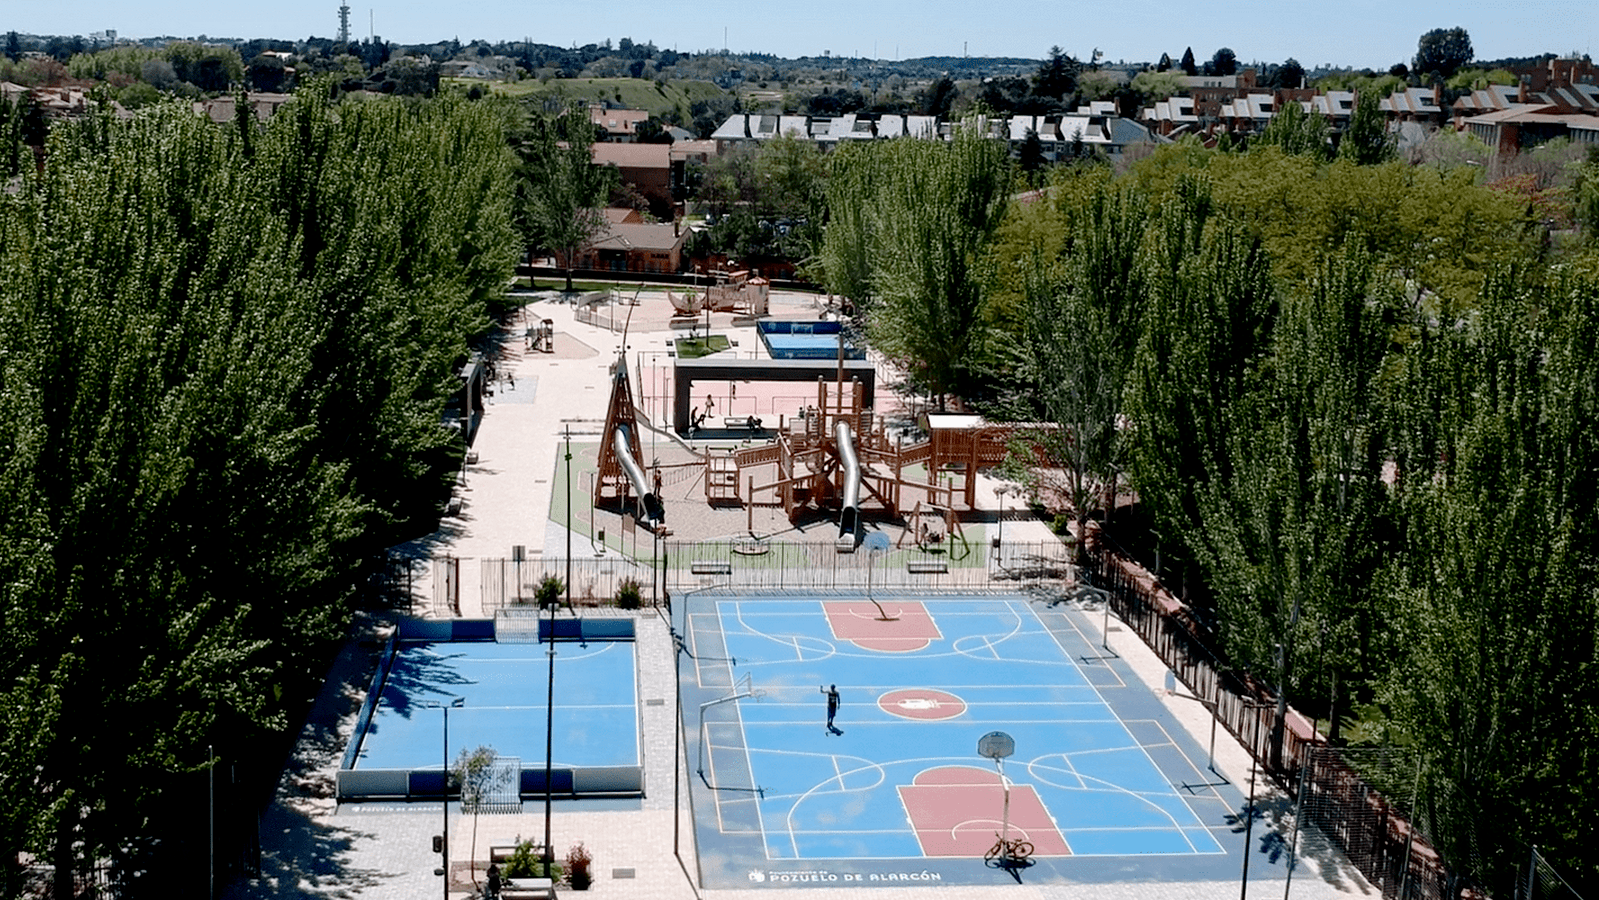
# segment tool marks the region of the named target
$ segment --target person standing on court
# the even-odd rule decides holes
[[[840,701],[840,697],[835,684],[820,690],[827,697],[827,719],[826,726],[829,734],[842,734],[842,732],[834,726],[834,720]]]

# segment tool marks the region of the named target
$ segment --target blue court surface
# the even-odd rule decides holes
[[[355,771],[440,771],[443,751],[443,711],[426,705],[463,697],[463,705],[449,711],[449,752],[453,762],[462,750],[488,745],[501,757],[521,757],[525,792],[535,775],[542,792],[550,664],[545,643],[501,643],[482,641],[400,642],[351,766]],[[633,641],[557,642],[552,767],[569,771],[602,770],[612,767],[637,769],[641,764]]]
[[[862,596],[733,596],[691,596],[676,603],[688,767],[702,877],[707,888],[854,884],[1076,882],[1237,879],[1242,859],[1241,791],[1208,769],[1208,757],[1120,659],[1101,648],[1082,611],[1018,595],[881,595],[874,606]],[[1012,873],[984,862],[1000,831],[1032,844],[1031,865]],[[1016,752],[1003,762],[1009,797],[992,760],[977,754],[978,739],[997,730],[1012,736]],[[841,700],[832,732],[828,729],[826,687],[835,684]],[[1252,876],[1281,877],[1263,856]]]

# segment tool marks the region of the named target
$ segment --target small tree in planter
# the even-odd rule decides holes
[[[496,765],[498,758],[496,751],[491,747],[481,745],[472,750],[463,749],[452,768],[452,776],[460,786],[462,810],[473,814],[473,830],[471,860],[471,880],[476,884],[475,854],[478,820],[481,809],[505,788],[506,771]]]
[[[618,586],[616,598],[618,607],[625,610],[638,610],[641,606],[641,592],[639,582],[633,578],[625,578]]]
[[[566,856],[566,865],[569,882],[574,890],[586,890],[592,885],[592,876],[591,871],[592,855],[580,841],[571,847]]]
[[[559,882],[562,874],[560,867],[552,863],[551,871],[545,871],[539,847],[530,840],[524,841],[518,840],[513,854],[503,868],[502,875],[506,878],[531,878],[546,877]]]
[[[561,596],[564,590],[564,583],[556,576],[548,574],[542,577],[535,591],[535,598],[540,609],[549,609],[559,605]]]

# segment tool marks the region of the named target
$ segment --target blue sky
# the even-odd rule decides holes
[[[763,0],[561,0],[539,3],[492,0],[426,4],[388,0],[350,0],[352,32],[365,37],[370,23],[381,37],[407,44],[443,39],[532,40],[563,46],[625,37],[687,52],[723,47],[794,57],[823,53],[888,59],[943,55],[1043,57],[1054,44],[1081,58],[1099,47],[1108,60],[1154,60],[1164,51],[1176,58],[1190,45],[1201,62],[1226,45],[1243,61],[1279,62],[1292,55],[1309,69],[1324,63],[1377,68],[1412,58],[1419,35],[1435,27],[1466,27],[1479,58],[1599,52],[1599,9],[1592,0],[1507,0],[1460,2],[1377,0],[1213,4],[1159,0],[1042,3],[1023,0],[806,0],[779,4]],[[112,0],[0,0],[0,29],[39,34],[86,34],[113,28],[123,36],[198,35],[295,39],[336,34],[338,0],[275,0],[222,3],[215,0],[169,0],[152,4]]]

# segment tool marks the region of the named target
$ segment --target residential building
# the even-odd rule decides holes
[[[221,95],[205,100],[192,102],[195,113],[205,115],[214,123],[223,124],[235,121],[237,114],[237,98],[232,95]],[[291,94],[257,92],[252,92],[245,95],[257,120],[263,122],[270,118],[278,109],[292,98]]]
[[[1417,122],[1439,128],[1447,121],[1447,110],[1443,103],[1443,84],[1435,84],[1432,88],[1409,87],[1395,91],[1378,104],[1390,122]]]
[[[711,136],[719,154],[732,147],[754,144],[784,134],[812,141],[827,150],[847,141],[885,140],[906,137],[948,140],[953,136],[954,124],[931,116],[888,114],[877,116],[851,114],[829,117],[779,116],[734,114]],[[1081,111],[1077,114],[1049,116],[1018,116],[985,120],[978,126],[994,138],[1007,140],[1015,152],[1031,128],[1046,145],[1046,157],[1053,160],[1059,152],[1050,148],[1071,143],[1079,134],[1083,143],[1099,148],[1115,159],[1129,144],[1153,142],[1154,138],[1146,127],[1111,114]]]
[[[597,143],[591,146],[594,164],[616,166],[624,183],[631,185],[649,202],[652,213],[658,218],[668,220],[672,218],[673,203],[671,145],[635,143]]]
[[[596,103],[588,108],[591,122],[605,131],[605,142],[628,143],[637,141],[636,133],[638,126],[650,118],[650,114],[647,110],[627,109],[608,109]]]
[[[646,224],[640,221],[637,212],[632,210],[608,210],[605,228],[592,243],[577,255],[576,268],[597,270],[660,273],[675,273],[683,270],[683,250],[689,233],[674,224]]]

